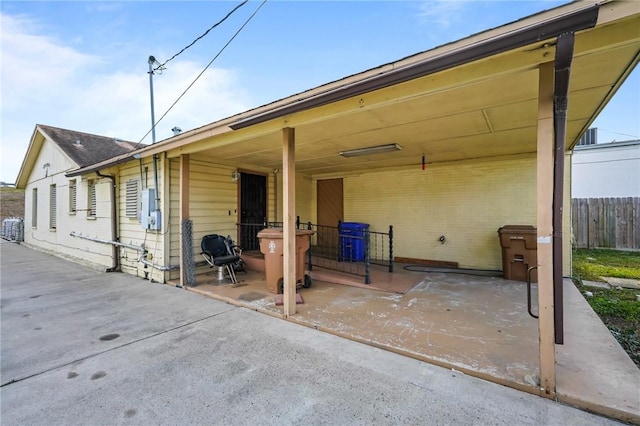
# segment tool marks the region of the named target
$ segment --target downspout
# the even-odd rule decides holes
[[[105,178],[110,179],[112,184],[110,193],[111,201],[111,240],[117,242],[119,239],[117,229],[117,218],[116,195],[116,188],[115,175],[110,174],[108,175],[101,174],[100,171],[96,171],[96,175],[101,178]],[[112,267],[106,269],[106,272],[120,272],[119,251],[118,246],[114,244],[112,247]]]
[[[153,163],[154,183],[155,193],[156,195],[155,210],[158,211],[160,210],[160,198],[158,180],[158,164],[157,166],[158,158],[158,154],[154,154],[153,157]]]
[[[563,344],[564,340],[563,317],[563,236],[562,232],[563,224],[564,178],[565,147],[569,84],[574,45],[574,32],[568,32],[559,35],[557,39],[555,61],[554,96],[554,162],[552,222],[553,228],[553,280],[554,302],[554,328],[556,344]]]

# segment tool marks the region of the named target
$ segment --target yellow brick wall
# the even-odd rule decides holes
[[[458,262],[461,268],[477,268],[501,269],[501,251],[497,230],[504,225],[536,225],[536,169],[535,156],[527,158],[477,161],[430,165],[423,172],[418,165],[413,169],[370,172],[344,178],[344,221],[369,223],[372,231],[386,232],[390,224],[394,226],[394,256]],[[440,244],[439,237],[445,235],[445,244]]]

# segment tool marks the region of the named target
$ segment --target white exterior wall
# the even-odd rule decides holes
[[[572,198],[640,197],[640,140],[629,143],[624,142],[590,145],[591,146],[576,147],[573,152],[572,163]]]
[[[64,173],[78,167],[55,144],[45,140],[29,177],[25,192],[25,245],[102,270],[111,267],[113,263],[111,246],[70,236],[71,231],[96,238],[109,240],[111,236],[110,180],[88,176],[96,182],[96,214],[95,218],[87,216],[88,202],[88,178],[84,177],[67,178]],[[57,198],[56,229],[50,229],[50,187],[52,183],[56,185]],[[77,213],[70,212],[69,195],[69,182],[75,179],[77,187],[76,205]],[[33,188],[37,188],[37,226],[32,226]]]

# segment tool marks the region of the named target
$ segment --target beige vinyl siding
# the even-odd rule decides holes
[[[296,175],[296,204],[295,215],[300,217],[301,222],[305,223],[309,221],[315,224],[315,217],[311,213],[315,211],[312,206],[315,206],[315,193],[314,184],[311,177],[298,173]],[[274,212],[273,208],[277,207],[277,217],[278,221],[283,221],[283,186],[282,175],[278,173],[277,182],[277,206],[271,202],[270,208],[270,212]],[[273,175],[270,176],[271,187],[273,184]],[[273,215],[269,217],[275,217]]]
[[[313,199],[315,195],[315,191],[313,189],[313,182],[311,177],[299,174],[296,174],[296,216],[299,216],[301,221],[304,223],[312,221],[312,211]]]
[[[460,267],[501,269],[501,251],[497,231],[502,226],[510,224],[536,225],[536,156],[525,158],[478,161],[437,165],[429,165],[423,172],[419,166],[409,170],[372,172],[344,178],[344,203],[345,221],[370,223],[372,231],[386,232],[390,224],[394,226],[394,256],[458,262]],[[442,234],[447,241],[442,245],[439,240]]]
[[[165,206],[167,202],[163,196],[163,179],[164,171],[163,167],[164,161],[158,161],[158,179],[160,199],[160,208],[162,216],[163,225],[160,231],[148,230],[143,229],[137,215],[131,215],[132,203],[131,191],[133,186],[127,184],[130,180],[139,182],[138,192],[145,188],[154,188],[154,175],[152,158],[143,159],[142,165],[137,161],[132,161],[120,166],[118,174],[119,181],[118,190],[118,205],[120,240],[127,244],[139,247],[143,246],[148,250],[150,257],[149,261],[157,265],[168,266],[165,261],[164,250],[164,239],[167,235],[165,227],[167,210]],[[120,248],[121,265],[123,272],[160,282],[164,282],[166,278],[165,272],[145,265],[138,260],[140,253],[132,248]]]
[[[195,262],[201,260],[200,251],[200,241],[204,235],[215,233],[223,235],[230,235],[237,240],[237,231],[236,224],[238,219],[237,208],[238,183],[231,180],[231,175],[235,168],[217,164],[204,160],[191,157],[190,163],[189,188],[190,206],[189,210],[193,231],[193,252]],[[180,172],[178,159],[172,159],[170,163],[171,231],[171,247],[170,258],[171,264],[179,264],[180,248],[181,239],[180,235],[179,208],[179,190]],[[176,278],[180,275],[176,272],[171,274],[171,279]],[[204,272],[207,268],[200,268],[197,272]]]
[[[279,170],[275,177],[273,173],[269,173],[267,176],[267,211],[268,221],[274,222],[277,221],[281,221],[282,219],[280,212],[276,210],[276,203],[281,203],[280,193],[275,192],[278,190],[275,184],[281,182],[282,174],[280,170]]]

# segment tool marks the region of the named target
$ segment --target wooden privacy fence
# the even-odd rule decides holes
[[[580,248],[640,249],[640,197],[627,197],[623,198],[588,198],[572,199],[572,226],[575,245]]]

